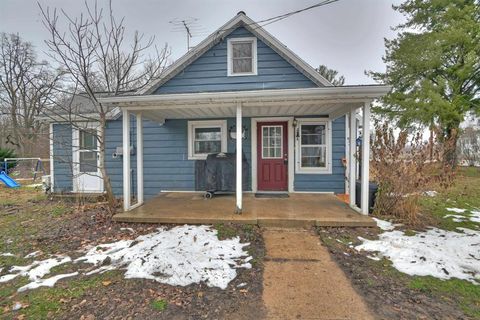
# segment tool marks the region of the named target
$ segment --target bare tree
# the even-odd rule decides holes
[[[31,44],[22,40],[17,34],[0,33],[0,113],[3,117],[4,124],[8,126],[9,134],[4,136],[5,144],[15,148],[22,156],[30,156],[38,136],[41,129],[41,123],[37,118],[48,106],[59,84],[61,74],[54,71],[48,63],[44,61],[39,62]]]
[[[100,134],[96,135],[99,148],[99,169],[102,176],[107,197],[111,210],[115,208],[115,201],[110,180],[105,169],[105,126],[111,109],[99,101],[99,97],[107,95],[119,95],[138,90],[155,80],[159,78],[166,64],[169,51],[166,45],[160,51],[155,47],[153,37],[147,39],[141,34],[135,31],[131,40],[126,40],[126,36],[124,18],[117,19],[114,14],[111,0],[107,10],[98,7],[97,2],[91,7],[85,2],[85,11],[77,17],[73,17],[63,10],[44,8],[39,4],[44,24],[50,34],[50,39],[46,41],[50,51],[50,56],[63,67],[74,90],[73,94],[83,94],[90,100],[94,110],[88,113],[77,110],[73,117],[71,108],[72,104],[68,104],[70,109],[64,121],[68,121],[74,126],[79,126],[80,121],[97,122],[100,128]],[[155,54],[147,55],[148,51]]]
[[[458,145],[457,147],[461,164],[471,166],[480,166],[480,130],[472,126],[471,126],[464,129],[458,141]]]

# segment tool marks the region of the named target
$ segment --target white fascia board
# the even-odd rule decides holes
[[[61,115],[62,114],[47,116],[41,116],[37,117],[38,120],[47,123],[77,122],[90,121],[99,121],[99,113],[83,113],[81,114],[73,114],[67,115],[69,114]],[[122,113],[120,107],[115,107],[105,115],[107,120],[115,120],[119,119]]]
[[[300,101],[305,100],[333,100],[338,99],[339,101],[353,99],[360,101],[365,101],[380,98],[391,90],[391,86],[375,85],[370,86],[352,86],[313,88],[299,89],[263,90],[249,91],[221,92],[187,93],[181,94],[172,94],[123,96],[109,97],[100,99],[103,103],[118,107],[140,106],[143,104],[156,104],[151,106],[152,109],[165,109],[167,104],[179,104],[183,103],[210,104],[218,102],[235,102],[239,101],[246,102],[255,99],[258,101],[265,99],[271,101],[272,99],[281,100],[296,100]]]

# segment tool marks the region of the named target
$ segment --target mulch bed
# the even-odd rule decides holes
[[[457,301],[449,299],[431,296],[414,289],[408,287],[409,277],[394,270],[386,263],[369,259],[366,252],[359,252],[349,247],[344,243],[340,243],[335,239],[351,239],[353,245],[360,244],[359,237],[374,239],[380,230],[373,228],[319,228],[318,232],[334,259],[351,281],[354,287],[363,297],[373,312],[381,319],[468,319],[459,308]]]

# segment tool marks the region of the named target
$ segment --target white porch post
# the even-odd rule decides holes
[[[370,148],[370,102],[365,102],[363,108],[363,123],[362,146],[362,164],[361,168],[362,172],[361,179],[361,210],[363,215],[368,215],[369,211],[369,170]]]
[[[242,136],[242,104],[237,102],[236,111],[236,208],[235,212],[238,214],[242,213],[242,180],[242,145],[243,141]]]
[[[357,166],[356,164],[357,160],[355,156],[356,145],[357,133],[357,129],[356,108],[350,110],[349,119],[350,124],[349,125],[349,130],[350,130],[349,134],[350,138],[349,145],[349,160],[350,160],[348,164],[349,168],[349,203],[351,207],[356,207],[356,170]]]
[[[143,126],[142,115],[140,112],[136,114],[136,136],[137,154],[136,152],[137,160],[137,204],[139,205],[143,204],[144,200],[144,188],[143,183],[144,185],[143,168]]]
[[[122,112],[122,124],[123,142],[122,146],[123,166],[123,207],[124,211],[128,211],[130,208],[131,181],[130,176],[130,169],[131,165],[130,156],[130,116],[129,111],[124,109]]]

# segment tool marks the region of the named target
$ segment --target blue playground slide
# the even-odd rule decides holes
[[[15,188],[20,187],[20,184],[19,184],[5,173],[3,170],[1,173],[0,171],[0,181],[4,183],[7,187],[11,188]]]

